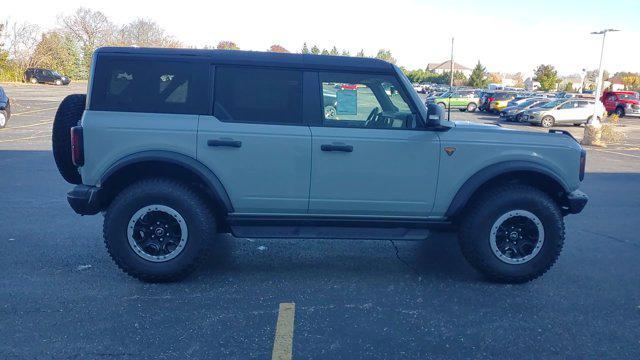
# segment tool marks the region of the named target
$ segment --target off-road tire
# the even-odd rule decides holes
[[[52,131],[52,148],[55,162],[60,173],[65,180],[72,184],[80,184],[82,180],[77,168],[72,162],[71,151],[71,143],[70,128],[78,125],[84,111],[86,104],[86,94],[73,94],[66,97],[59,106],[54,119]]]
[[[460,222],[459,233],[459,243],[463,254],[472,266],[491,281],[506,283],[522,283],[530,281],[544,274],[556,261],[562,249],[565,235],[565,229],[562,214],[556,202],[548,195],[542,191],[527,185],[503,185],[490,189],[475,199],[466,210]],[[490,236],[491,228],[498,218],[512,210],[525,210],[531,212],[539,218],[544,230],[544,241],[540,250],[531,260],[520,264],[509,264],[501,260],[493,253],[490,243]]]
[[[192,189],[186,185],[174,180],[158,178],[145,180],[132,184],[117,195],[108,208],[105,215],[103,230],[104,241],[109,254],[118,267],[124,272],[133,277],[146,282],[166,282],[179,280],[192,273],[205,258],[208,242],[213,239],[216,233],[216,223],[214,215],[203,199]],[[127,228],[132,217],[137,211],[149,205],[163,205],[174,209],[184,218],[188,231],[188,237],[183,249],[175,258],[162,262],[155,262],[147,260],[138,255],[129,243],[127,232]]]
[[[549,116],[546,116],[542,118],[540,124],[542,127],[549,128],[555,125],[555,120],[553,117]]]

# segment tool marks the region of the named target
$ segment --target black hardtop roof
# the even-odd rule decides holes
[[[281,67],[308,69],[331,70],[367,71],[394,74],[395,70],[393,65],[385,61],[373,58],[320,55],[283,53],[250,51],[232,50],[175,49],[171,48],[148,48],[126,47],[103,47],[96,50],[96,56],[111,54],[126,54],[142,56],[185,57],[208,59],[217,64],[228,64]]]

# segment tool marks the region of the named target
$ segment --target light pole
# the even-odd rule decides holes
[[[605,29],[597,32],[591,32],[592,35],[602,35],[602,43],[601,52],[598,71],[598,75],[596,83],[596,88],[593,115],[586,125],[583,140],[583,144],[590,145],[603,145],[601,141],[601,124],[597,116],[603,115],[598,113],[602,108],[598,105],[602,93],[603,69],[602,65],[606,35],[609,32],[615,32],[620,30],[612,29]]]

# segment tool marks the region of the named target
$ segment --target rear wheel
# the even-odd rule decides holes
[[[166,179],[150,179],[133,184],[123,190],[113,201],[107,210],[104,222],[104,239],[108,252],[119,268],[128,274],[143,281],[154,282],[174,281],[183,278],[193,271],[204,258],[207,242],[215,237],[216,221],[209,207],[193,190],[181,183]]]
[[[58,79],[56,80],[55,81],[55,85],[60,86],[62,85],[62,81]]]
[[[479,197],[470,205],[460,226],[459,239],[462,252],[470,264],[489,279],[500,282],[520,283],[530,281],[544,274],[557,260],[564,243],[564,225],[561,212],[557,204],[545,193],[535,188],[524,185],[510,185],[494,188]]]
[[[474,103],[469,103],[466,108],[467,111],[470,112],[475,112],[477,109],[477,105]]]
[[[446,104],[442,102],[439,102],[437,105],[444,109],[446,108]]]
[[[542,118],[541,122],[541,126],[547,128],[552,127],[555,123],[555,121],[553,117],[549,116],[546,116]]]
[[[39,83],[38,82],[38,80],[34,77],[33,76],[30,80],[30,83],[35,84]]]

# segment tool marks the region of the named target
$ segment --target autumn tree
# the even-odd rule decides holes
[[[499,73],[495,73],[495,72],[493,73],[489,73],[488,76],[488,82],[491,83],[496,84],[500,84],[503,82],[503,78]]]
[[[149,19],[139,18],[124,26],[118,31],[117,38],[117,43],[122,46],[156,47],[162,47],[173,48],[180,47],[182,44],[170,36],[166,34],[165,30],[160,27],[157,23]]]
[[[101,11],[95,11],[81,7],[72,14],[60,17],[59,21],[65,31],[66,31],[79,43],[84,70],[88,74],[93,53],[97,47],[104,46],[112,43],[114,35],[116,32],[116,27]]]
[[[341,54],[339,55],[344,56],[351,56],[349,51],[347,50],[342,50]]]
[[[51,69],[68,76],[73,77],[78,77],[80,69],[81,59],[81,55],[78,51],[72,35],[56,31],[51,31],[44,34],[41,39],[35,47],[32,57],[32,65],[39,67]]]
[[[557,84],[558,76],[557,72],[552,65],[548,65],[540,64],[534,71],[535,76],[534,80],[539,82],[541,90],[546,91],[554,90]]]
[[[221,50],[240,50],[240,49],[236,43],[231,41],[221,41],[217,43],[216,49]]]
[[[329,54],[332,55],[336,56],[339,55],[338,48],[337,50],[336,46],[332,46],[334,47],[331,49]]]
[[[359,57],[365,57],[365,54],[363,49],[361,49],[357,54],[356,56]]]
[[[317,55],[321,53],[320,49],[315,45],[314,44],[310,51],[312,53],[310,54],[314,54]]]
[[[289,51],[285,48],[282,46],[278,44],[273,44],[275,45],[271,45],[269,49],[266,51],[281,53],[289,53]]]
[[[304,42],[301,52],[303,54],[309,54],[310,52],[306,42]]]

